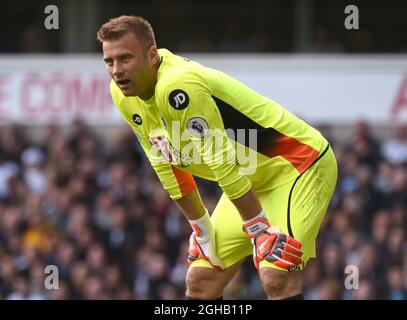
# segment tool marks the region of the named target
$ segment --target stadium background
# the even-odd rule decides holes
[[[310,263],[304,274],[304,294],[306,299],[405,299],[407,286],[406,224],[407,196],[407,135],[406,120],[407,98],[407,3],[403,1],[325,1],[321,0],[215,1],[198,2],[169,0],[96,1],[92,0],[52,1],[59,9],[59,30],[47,30],[44,26],[46,1],[27,1],[15,0],[2,7],[0,20],[0,299],[177,299],[183,297],[187,240],[191,230],[162,188],[146,161],[134,136],[115,113],[105,85],[108,81],[101,59],[100,46],[95,39],[95,31],[108,18],[122,14],[142,15],[152,22],[159,46],[224,70],[273,98],[323,131],[332,144],[337,156],[340,170],[337,188],[318,239],[318,259]],[[249,258],[225,292],[226,299],[264,299],[253,265]],[[44,270],[47,265],[57,265],[59,270],[59,290],[46,290],[44,286]],[[213,208],[220,194],[216,184],[198,181],[209,210]],[[360,30],[345,30],[345,5],[358,5]],[[345,268],[350,265],[358,266],[358,289],[347,289]]]

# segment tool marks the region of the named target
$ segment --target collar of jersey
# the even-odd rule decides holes
[[[137,97],[139,101],[140,101],[143,106],[150,107],[154,107],[155,105],[155,94],[147,100],[144,100],[138,97]]]

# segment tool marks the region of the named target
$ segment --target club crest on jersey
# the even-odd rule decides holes
[[[187,128],[189,132],[195,136],[199,137],[203,137],[206,134],[209,127],[207,121],[202,118],[198,117],[194,117],[190,119],[189,119],[187,123]]]
[[[138,125],[141,125],[142,123],[142,119],[140,115],[138,114],[133,114],[132,118],[134,122]]]
[[[177,90],[173,90],[169,95],[169,100],[170,104],[173,108],[177,110],[181,110],[185,109],[188,105],[189,101],[189,97],[186,92],[180,89],[175,89]]]

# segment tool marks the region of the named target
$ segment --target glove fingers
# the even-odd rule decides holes
[[[271,255],[267,257],[264,259],[278,266],[283,268],[288,269],[294,266],[296,266],[291,262],[287,261],[275,255]]]
[[[273,255],[266,257],[266,260],[276,265],[277,266],[287,270],[289,270],[295,267],[296,265],[296,264],[281,258],[274,254]]]
[[[303,253],[304,252],[302,252],[296,248],[295,248],[292,246],[286,243],[285,244],[283,248],[284,251],[291,254],[295,256],[301,257]]]
[[[298,265],[302,262],[301,258],[295,255],[293,255],[284,251],[285,250],[281,250],[280,253],[280,258],[286,261],[293,263],[294,265]]]
[[[257,270],[259,270],[259,260],[257,254],[256,246],[254,244],[253,249],[253,253],[252,255],[254,264]]]
[[[302,245],[301,242],[300,242],[292,237],[291,236],[287,236],[286,239],[285,243],[297,249],[301,249]]]
[[[256,247],[256,252],[257,250],[259,256],[263,257],[269,254],[273,250],[275,250],[275,244],[277,236],[275,234],[271,235],[266,233],[262,233],[255,239]]]
[[[198,259],[200,254],[198,246],[195,238],[194,234],[195,233],[191,234],[189,241],[189,247],[187,260],[188,264],[190,264],[194,261]]]
[[[187,259],[188,265],[192,264],[193,262],[197,260],[197,257],[190,255],[188,255]]]
[[[281,268],[291,271],[295,269],[297,265],[301,264],[302,260],[301,257],[303,254],[300,250],[302,245],[300,242],[289,236],[284,234],[279,234],[261,233],[254,239],[254,243],[256,255],[255,264],[258,269],[258,262],[264,259]]]

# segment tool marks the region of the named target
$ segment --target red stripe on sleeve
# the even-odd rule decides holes
[[[172,165],[172,170],[175,177],[177,181],[182,196],[185,196],[196,188],[196,183],[192,175],[173,166]]]

